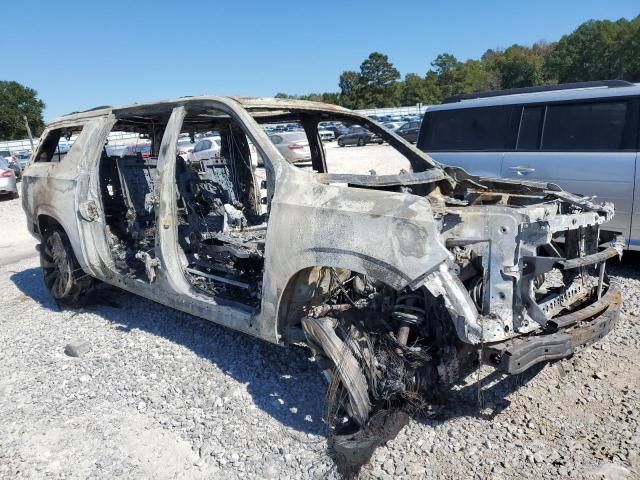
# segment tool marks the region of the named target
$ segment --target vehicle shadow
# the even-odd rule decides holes
[[[541,363],[518,375],[507,375],[485,366],[479,375],[473,373],[466,379],[467,383],[461,387],[455,387],[448,391],[443,392],[433,399],[433,403],[429,408],[417,415],[417,420],[424,424],[433,426],[458,417],[469,417],[489,421],[508,408],[511,404],[509,397],[529,382],[543,370],[547,364]]]
[[[326,411],[324,401],[326,386],[314,362],[310,361],[307,350],[299,347],[283,348],[244,334],[239,333],[185,313],[176,311],[127,292],[104,285],[99,288],[82,310],[95,314],[118,326],[118,330],[126,333],[135,329],[143,330],[185,347],[205,359],[238,382],[245,385],[256,406],[284,425],[303,433],[325,436],[324,415]],[[36,301],[44,308],[58,312],[65,309],[54,302],[46,288],[39,268],[31,268],[11,274],[10,278],[21,292]]]
[[[607,262],[607,271],[609,274],[626,278],[640,278],[639,272],[640,262],[640,252],[636,251],[624,251],[621,261],[616,258],[612,259]]]

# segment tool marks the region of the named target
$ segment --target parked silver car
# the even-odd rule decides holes
[[[622,299],[605,273],[605,260],[619,254],[622,241],[601,233],[599,227],[613,217],[613,208],[566,192],[551,184],[479,178],[453,167],[443,168],[404,139],[359,114],[336,106],[295,100],[216,97],[184,97],[176,100],[75,113],[56,120],[46,127],[32,163],[24,172],[22,203],[30,231],[39,241],[44,282],[56,302],[72,306],[89,297],[94,278],[160,303],[277,344],[307,344],[329,385],[326,425],[335,457],[341,467],[350,470],[368,459],[375,447],[399,431],[410,413],[439,398],[482,363],[508,374],[519,374],[537,363],[568,357],[579,348],[602,338],[616,324]],[[404,167],[391,174],[335,173],[328,169],[324,149],[317,133],[318,122],[328,120],[357,124],[388,142],[386,163],[401,156]],[[295,121],[306,126],[312,168],[299,168],[286,159],[259,123]],[[220,132],[220,157],[213,162],[188,163],[176,159],[178,136],[196,130]],[[150,135],[150,155],[109,156],[104,147],[110,129]],[[356,148],[339,151],[357,169],[370,160]],[[78,137],[64,158],[54,155],[60,138]],[[251,160],[253,147],[265,162],[259,173]]]
[[[192,142],[190,136],[187,136],[178,138],[176,154],[186,162],[188,154],[192,152],[196,144],[195,142]]]
[[[10,195],[14,197],[18,197],[17,182],[16,176],[14,171],[9,164],[8,160],[4,158],[0,158],[0,195]]]
[[[191,162],[196,162],[208,160],[219,159],[220,157],[220,148],[221,142],[220,137],[213,136],[211,137],[206,137],[202,138],[195,143],[190,150],[187,147],[186,161]],[[185,154],[178,154],[181,158],[185,159]]]
[[[290,132],[279,132],[270,136],[271,140],[277,149],[284,158],[291,163],[310,162],[311,160],[311,154],[307,137],[304,131],[294,131]]]
[[[627,239],[627,247],[633,250],[640,249],[640,119],[640,85],[621,81],[605,81],[510,90],[453,97],[441,105],[429,107],[425,115],[418,143],[419,148],[443,164],[459,166],[476,175],[522,180],[553,182],[569,192],[594,196],[599,200],[614,202],[617,216],[607,227],[623,234]]]

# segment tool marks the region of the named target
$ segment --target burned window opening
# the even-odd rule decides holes
[[[121,115],[112,127],[107,141],[102,150],[98,168],[100,191],[106,225],[105,232],[112,259],[112,267],[118,273],[127,277],[151,283],[156,279],[156,269],[160,267],[156,255],[156,219],[158,172],[157,168],[159,148],[166,124],[166,114],[155,116]]]
[[[106,232],[115,270],[129,277],[152,281],[155,275],[149,273],[153,268],[155,256],[156,223],[155,212],[156,203],[155,192],[158,177],[157,170],[157,158],[153,157],[143,158],[141,151],[134,155],[109,156],[104,149],[100,162],[100,184],[106,224]]]
[[[267,218],[258,199],[251,145],[245,133],[232,119],[215,117],[215,130],[219,133],[220,149],[207,158],[201,158],[196,161],[185,161],[178,156],[176,174],[179,242],[186,259],[185,276],[192,286],[205,294],[254,307],[259,307],[264,266],[264,253]],[[192,134],[199,130],[189,121],[182,126]]]

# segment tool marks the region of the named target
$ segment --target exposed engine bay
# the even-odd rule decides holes
[[[451,258],[416,287],[398,291],[357,272],[329,268],[309,271],[306,280],[314,288],[313,302],[299,307],[305,337],[330,385],[328,422],[336,437],[334,448],[348,465],[354,454],[365,455],[390,415],[418,413],[448,389],[485,363],[505,373],[519,374],[539,362],[564,358],[580,347],[601,338],[614,324],[620,294],[610,288],[605,269],[606,259],[622,254],[623,239],[598,228],[614,213],[609,206],[591,204],[588,199],[550,191],[520,193],[505,191],[479,192],[473,187],[445,196],[428,194],[438,218],[442,238]],[[591,335],[585,327],[589,321],[599,334]],[[460,310],[468,312],[464,318],[459,315]]]

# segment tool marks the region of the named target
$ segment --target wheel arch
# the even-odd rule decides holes
[[[322,299],[322,292],[317,292],[317,284],[322,278],[322,271],[331,268],[338,270],[347,270],[354,274],[365,275],[373,280],[396,290],[400,290],[408,284],[407,279],[397,272],[387,266],[382,267],[379,262],[358,260],[356,265],[353,261],[333,262],[320,262],[302,267],[289,276],[279,297],[276,318],[276,329],[278,336],[286,341],[291,336],[291,331],[300,327],[304,307],[314,300],[318,301]]]
[[[72,250],[76,259],[85,273],[89,273],[86,268],[86,264],[79,238],[73,235],[73,229],[67,226],[57,217],[47,212],[40,211],[37,215],[36,220],[38,231],[41,240],[42,242],[44,233],[53,229],[58,228],[63,231],[69,241]]]

